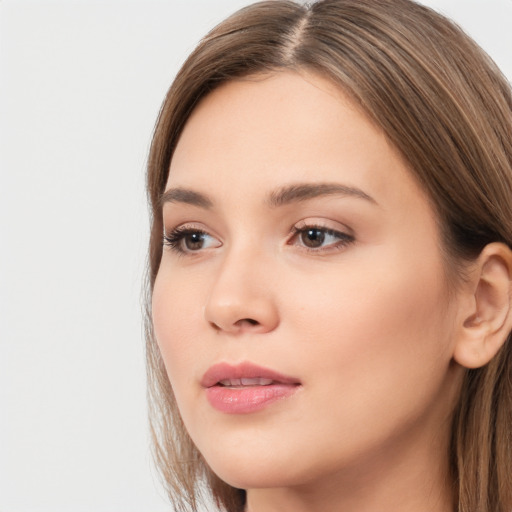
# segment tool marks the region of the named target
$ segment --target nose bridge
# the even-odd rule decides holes
[[[272,287],[268,279],[272,273],[272,256],[265,255],[261,248],[247,240],[245,242],[227,249],[215,275],[205,307],[205,319],[218,330],[234,333],[249,330],[257,332],[267,332],[274,329],[278,323],[278,314]]]

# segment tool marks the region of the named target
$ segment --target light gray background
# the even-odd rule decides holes
[[[170,511],[150,464],[146,419],[140,292],[147,239],[147,220],[144,188],[144,167],[153,126],[162,98],[181,62],[210,27],[248,1],[239,0],[149,1],[58,1],[0,0],[0,512],[159,512]],[[434,0],[425,2],[454,18],[492,55],[508,76],[512,78],[512,0]]]

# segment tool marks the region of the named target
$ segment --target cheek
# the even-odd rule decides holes
[[[170,380],[176,393],[180,388],[191,389],[190,383],[194,374],[191,370],[196,366],[201,354],[200,344],[202,339],[198,336],[197,327],[203,320],[203,303],[194,281],[180,281],[179,274],[172,274],[164,267],[160,270],[155,282],[152,300],[152,316],[155,336]]]
[[[288,283],[287,304],[282,306],[298,313],[294,321],[301,325],[301,329],[314,335],[316,328],[328,335],[322,342],[328,350],[333,350],[344,341],[356,344],[358,349],[364,351],[366,346],[383,346],[386,339],[391,344],[401,345],[403,349],[412,348],[421,349],[421,344],[413,342],[424,336],[431,337],[446,325],[448,303],[442,264],[433,256],[423,261],[401,256],[400,251],[382,251],[376,255],[374,251],[360,251],[352,258],[348,258],[335,269],[331,268],[325,272],[310,276],[308,280],[302,279],[288,279],[299,285],[291,287]],[[411,341],[404,346],[401,342],[405,339]],[[314,340],[305,340],[308,344]],[[431,249],[430,254],[436,254]]]
[[[311,375],[311,385],[326,386],[325,401],[330,402],[332,395],[345,397],[345,406],[359,411],[359,402],[366,403],[374,397],[377,406],[392,403],[407,406],[416,401],[421,394],[436,393],[435,387],[440,385],[451,359],[452,325],[441,263],[433,258],[425,262],[411,262],[394,254],[387,257],[383,253],[380,259],[372,258],[371,265],[360,252],[358,259],[319,279],[311,279],[307,285],[290,291],[288,307],[294,312],[294,318],[290,319],[291,337],[295,340],[295,348],[308,362],[307,369]],[[324,380],[316,379],[320,367]]]

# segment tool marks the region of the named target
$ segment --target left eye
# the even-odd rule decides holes
[[[326,228],[314,226],[309,226],[302,228],[294,228],[295,234],[292,241],[308,249],[319,249],[331,247],[342,247],[354,241],[354,237],[349,234]]]

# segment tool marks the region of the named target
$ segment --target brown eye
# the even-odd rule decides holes
[[[300,234],[301,241],[306,247],[311,248],[317,248],[322,246],[325,240],[325,231],[321,230],[317,228],[311,228],[313,229],[308,229],[304,231]]]
[[[187,234],[183,237],[182,242],[186,249],[192,251],[198,250],[202,249],[205,241],[205,234],[201,232],[192,232]]]
[[[185,254],[189,253],[202,251],[207,249],[220,247],[222,245],[219,240],[206,232],[196,229],[185,227],[179,227],[169,233],[164,235],[163,243],[177,253]]]
[[[335,249],[342,249],[351,243],[355,240],[354,236],[344,232],[335,230],[320,226],[311,225],[300,228],[293,227],[294,235],[289,243],[303,248],[306,250],[319,253]]]

